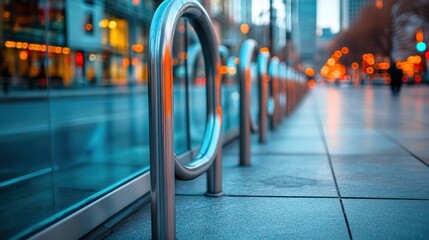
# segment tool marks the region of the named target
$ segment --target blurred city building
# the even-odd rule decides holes
[[[362,9],[369,4],[378,4],[376,3],[381,1],[379,0],[340,0],[340,25],[341,29],[345,29],[349,27],[351,24],[355,23],[358,18],[360,14]],[[382,3],[383,0],[381,0]]]
[[[314,55],[316,52],[316,28],[317,6],[317,0],[297,0],[292,2],[292,39],[293,43],[297,50],[298,55],[302,63],[307,66],[313,66],[314,59]]]

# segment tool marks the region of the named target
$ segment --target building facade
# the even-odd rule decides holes
[[[317,0],[298,0],[296,1],[292,1],[292,40],[298,54],[300,61],[306,65],[311,66],[313,65],[314,55],[316,51],[316,45],[315,47],[316,39]]]

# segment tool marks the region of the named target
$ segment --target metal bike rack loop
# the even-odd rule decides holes
[[[148,83],[149,93],[149,113],[151,181],[152,235],[153,239],[175,239],[175,174],[182,179],[192,179],[207,171],[208,175],[208,194],[217,195],[222,194],[221,177],[221,158],[219,153],[221,132],[222,114],[220,99],[220,77],[218,72],[219,62],[218,44],[211,21],[206,12],[197,0],[179,0],[175,1],[165,1],[158,7],[153,18],[150,30],[148,51],[149,57],[149,79]],[[194,28],[203,46],[203,54],[205,58],[205,68],[207,76],[206,88],[207,106],[207,124],[200,150],[195,159],[186,164],[180,163],[175,156],[173,146],[173,63],[173,42],[174,34],[178,21],[184,17]]]

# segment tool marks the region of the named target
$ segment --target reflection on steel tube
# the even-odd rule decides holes
[[[188,1],[165,1],[158,8],[153,18],[149,36],[149,104],[150,144],[152,223],[152,238],[157,239],[175,239],[175,190],[174,179],[175,173],[181,179],[192,179],[207,171],[208,175],[208,193],[212,195],[220,195],[222,191],[221,180],[221,158],[219,150],[220,144],[222,111],[220,101],[220,78],[218,73],[219,61],[218,45],[211,21],[203,8],[197,0]],[[173,145],[173,83],[172,60],[172,47],[174,32],[178,22],[183,16],[194,28],[201,42],[205,59],[205,68],[207,75],[207,123],[203,141],[199,152],[194,160],[184,165],[178,161],[174,154]]]

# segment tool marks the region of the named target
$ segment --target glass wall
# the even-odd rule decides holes
[[[152,1],[49,0],[2,0],[0,6],[0,60],[2,87],[0,98],[0,218],[3,223],[0,227],[0,235],[5,238],[24,235],[59,217],[64,217],[98,198],[123,183],[148,170],[149,165],[148,144],[147,68],[146,50],[149,27],[155,6]]]
[[[148,101],[147,88],[148,74],[146,53],[150,23],[158,1],[128,0],[109,1],[105,0],[0,0],[0,7],[0,181],[0,235],[4,238],[23,237],[79,210],[115,189],[149,170]],[[201,45],[192,27],[184,19],[177,27],[174,42],[174,97],[175,151],[178,155],[198,146],[203,138],[206,117],[204,60],[200,51]],[[225,57],[222,61],[222,66],[228,65],[228,72],[223,74],[222,101],[224,108],[224,133],[238,128],[238,103],[239,99],[235,65],[239,42],[232,43],[229,34],[234,32],[239,25],[232,18],[237,11],[235,2],[215,1],[212,15],[221,43],[231,48],[229,64]],[[217,21],[214,14],[223,15],[228,21]],[[205,6],[210,9],[210,1],[204,1]]]

